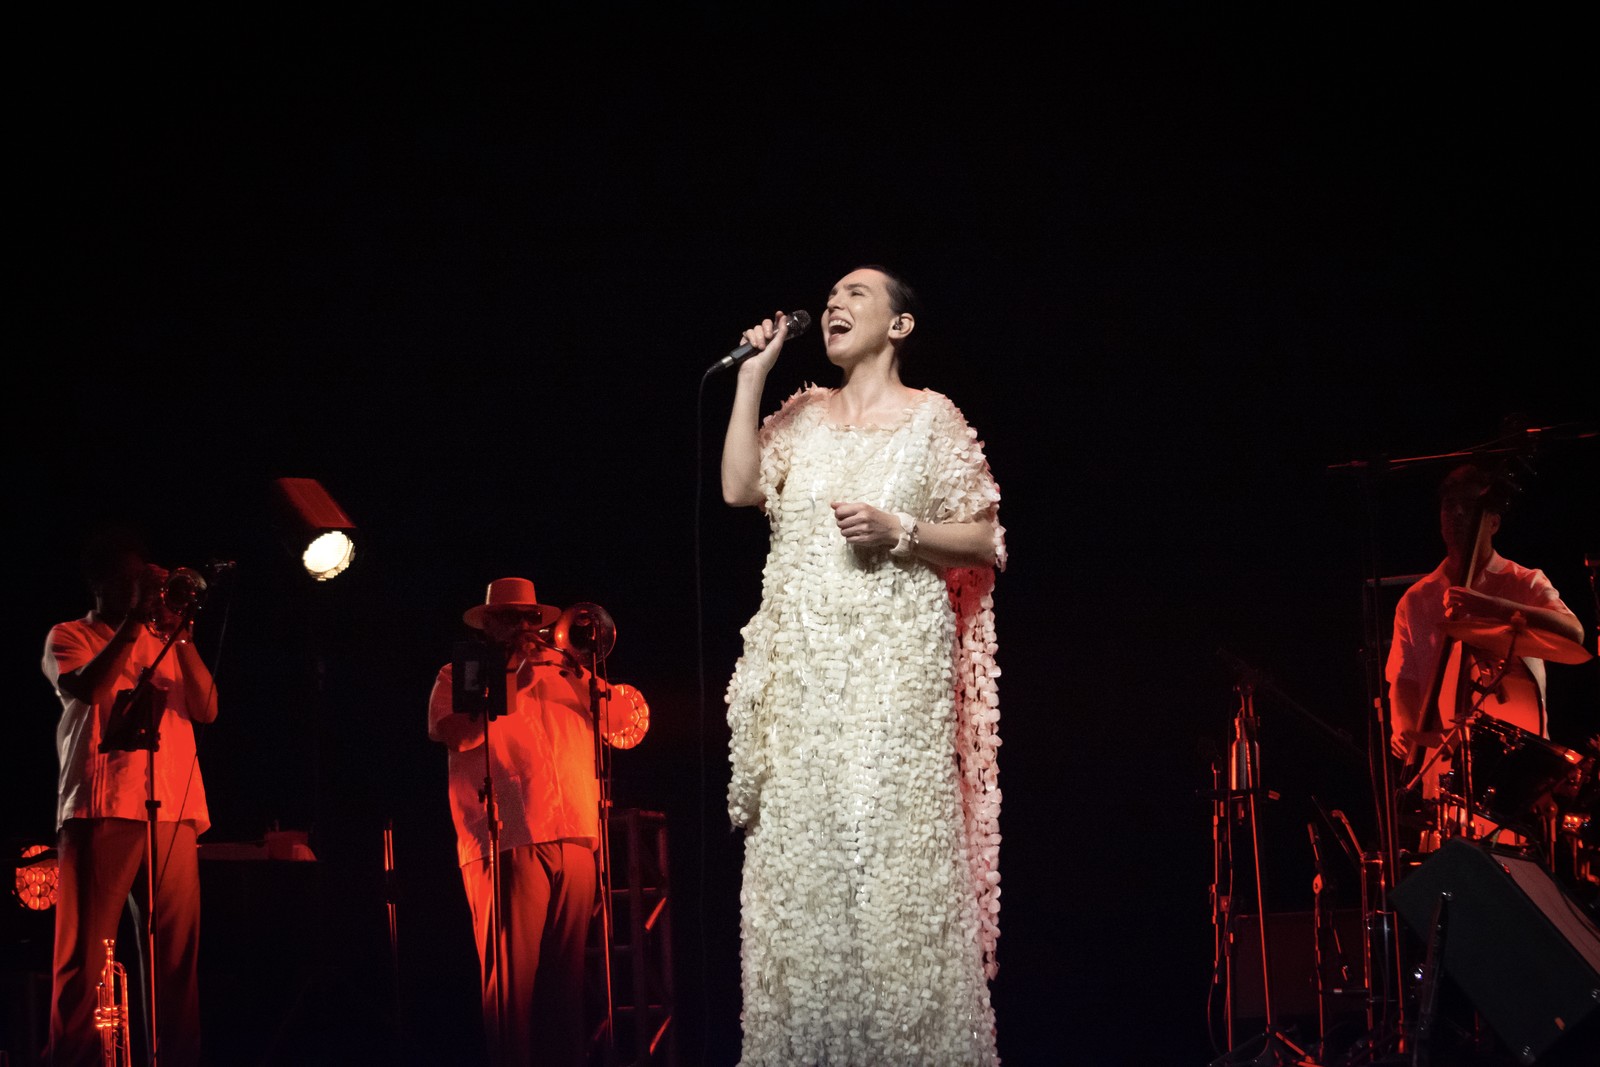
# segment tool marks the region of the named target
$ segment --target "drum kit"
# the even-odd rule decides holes
[[[1463,837],[1506,848],[1523,850],[1585,903],[1600,901],[1600,736],[1588,740],[1584,751],[1568,748],[1479,710],[1462,720],[1448,736],[1443,747],[1450,766],[1440,774],[1437,795],[1423,802],[1416,859],[1423,859],[1452,838]],[[1532,656],[1558,664],[1582,664],[1592,655],[1579,644],[1551,632],[1476,619],[1443,624],[1448,634],[1488,657]]]
[[[1545,736],[1545,688],[1539,671],[1524,659],[1594,668],[1595,650],[1582,640],[1538,628],[1519,610],[1507,620],[1489,617],[1471,599],[1445,597],[1444,634],[1428,685],[1408,694],[1406,730],[1392,715],[1384,651],[1393,649],[1386,621],[1396,620],[1391,591],[1409,590],[1429,574],[1381,575],[1374,552],[1363,588],[1362,611],[1367,693],[1365,762],[1377,819],[1376,835],[1364,846],[1340,811],[1323,811],[1309,823],[1318,876],[1314,881],[1310,964],[1295,963],[1289,991],[1309,980],[1316,992],[1315,1019],[1273,1008],[1268,970],[1272,955],[1263,948],[1259,964],[1266,1020],[1260,1034],[1236,1046],[1231,1015],[1223,1064],[1353,1067],[1533,1063],[1548,1051],[1579,1057],[1559,1063],[1600,1063],[1600,733],[1569,748]],[[1492,558],[1492,537],[1546,442],[1593,437],[1592,430],[1529,426],[1512,416],[1494,440],[1457,452],[1333,465],[1360,478],[1362,499],[1374,503],[1389,476],[1449,463],[1452,472],[1439,483],[1440,529],[1447,546],[1448,586],[1475,589],[1478,569]],[[1335,908],[1326,906],[1317,837],[1324,831],[1340,844],[1359,874],[1360,973],[1351,977]],[[1233,1001],[1232,917],[1219,907],[1218,970],[1229,1011]],[[1215,763],[1211,772],[1218,813],[1238,791],[1222,789]],[[1584,556],[1600,612],[1600,565]],[[1233,887],[1232,867],[1219,867],[1218,886]],[[1228,839],[1214,832],[1216,854],[1230,856]],[[1413,681],[1430,666],[1413,658],[1408,664]]]
[[[1563,929],[1600,925],[1600,735],[1588,740],[1582,750],[1568,748],[1476,707],[1465,707],[1440,745],[1408,785],[1395,790],[1418,802],[1409,817],[1398,816],[1396,853],[1363,848],[1344,813],[1316,806],[1330,840],[1338,843],[1360,874],[1359,949],[1341,938],[1338,909],[1325,907],[1319,823],[1309,826],[1317,870],[1310,924],[1311,958],[1270,950],[1267,909],[1258,905],[1253,916],[1236,911],[1235,890],[1263,901],[1257,802],[1277,798],[1260,784],[1257,716],[1253,696],[1261,676],[1247,664],[1236,664],[1240,701],[1226,773],[1214,761],[1212,788],[1202,793],[1213,801],[1215,986],[1226,1007],[1225,1049],[1210,1066],[1383,1067],[1426,1063],[1435,1040],[1449,1054],[1463,1051],[1453,1041],[1481,1041],[1480,1033],[1440,1038],[1438,978],[1484,947],[1473,921],[1519,930],[1514,911],[1482,921],[1473,915],[1492,902],[1480,884],[1455,903],[1460,914],[1452,935],[1436,911],[1430,930],[1410,911],[1403,916],[1424,944],[1405,937],[1401,927],[1401,896],[1412,906],[1441,878],[1454,878],[1462,850],[1504,866],[1530,869],[1576,907],[1563,918]],[[1534,656],[1554,664],[1585,664],[1595,657],[1576,642],[1520,623],[1447,622],[1451,635],[1488,664],[1496,683],[1513,657]],[[1293,996],[1309,983],[1315,994],[1315,1020]],[[1484,1005],[1497,1030],[1506,1021],[1500,1004]],[[1236,1043],[1238,1025],[1264,1024],[1254,1036]],[[1237,954],[1246,939],[1259,949],[1259,960]],[[1584,1033],[1600,1035],[1600,1009],[1591,1008],[1597,1020]],[[1275,1006],[1273,968],[1289,969],[1278,981]],[[1414,789],[1425,778],[1437,788]]]

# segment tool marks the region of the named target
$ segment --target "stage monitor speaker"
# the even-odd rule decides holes
[[[1450,840],[1401,881],[1392,894],[1394,904],[1408,924],[1426,942],[1440,897],[1446,897],[1442,968],[1518,1060],[1525,1065],[1547,1062],[1544,1057],[1559,1055],[1564,1063],[1578,1046],[1588,1055],[1600,1032],[1600,930],[1580,906],[1534,861],[1459,838]]]

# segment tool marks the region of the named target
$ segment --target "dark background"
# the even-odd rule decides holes
[[[651,703],[651,734],[614,763],[617,803],[666,813],[671,843],[679,1053],[687,1064],[732,1064],[738,1049],[738,839],[726,829],[723,690],[759,592],[765,524],[720,504],[715,469],[733,377],[701,377],[746,326],[777,308],[818,310],[832,281],[862,261],[893,263],[918,286],[925,305],[905,380],[951,395],[979,431],[1002,489],[1012,563],[999,582],[1005,903],[995,1004],[1007,1062],[1201,1063],[1219,1051],[1206,1023],[1211,962],[1211,768],[1238,705],[1235,659],[1262,672],[1263,778],[1282,796],[1263,816],[1269,907],[1310,908],[1312,798],[1346,812],[1375,846],[1365,749],[1374,656],[1360,604],[1363,578],[1427,572],[1441,556],[1431,491],[1448,462],[1385,463],[1458,452],[1532,425],[1535,462],[1498,547],[1547,573],[1594,635],[1595,463],[1593,64],[1576,26],[1536,13],[1444,20],[1346,6],[1033,14],[1007,6],[812,5],[741,11],[690,4],[459,10],[445,5],[242,6],[22,16],[14,36],[11,226],[16,254],[11,549],[19,574],[4,663],[14,729],[4,749],[6,836],[19,846],[53,837],[55,701],[37,666],[46,628],[89,607],[74,568],[80,537],[110,517],[143,524],[166,566],[238,560],[200,624],[223,694],[222,718],[199,735],[216,841],[258,841],[271,825],[308,831],[320,864],[283,884],[208,890],[208,982],[271,991],[207,1001],[215,1040],[301,1061],[470,1057],[476,1040],[475,965],[445,799],[443,751],[424,737],[427,690],[490,578],[525,574],[548,603],[598,602],[617,620],[611,678],[636,684]],[[317,477],[361,528],[356,565],[332,583],[310,583],[270,533],[270,479]],[[1552,669],[1553,736],[1572,746],[1600,730],[1595,663]],[[769,379],[766,410],[804,382],[836,380],[811,337]],[[380,862],[383,827],[395,830],[400,958],[397,1013]],[[37,962],[39,925],[17,919],[9,958]],[[1332,870],[1331,903],[1353,903],[1353,871]]]

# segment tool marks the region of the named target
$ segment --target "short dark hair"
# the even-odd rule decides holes
[[[891,309],[896,314],[910,314],[914,321],[920,316],[920,303],[915,291],[901,274],[885,266],[874,263],[860,264],[855,270],[874,270],[884,275],[886,282],[886,291]],[[902,338],[897,349],[898,355],[904,355],[914,336],[912,333]]]
[[[872,263],[858,265],[855,270],[870,269],[885,275],[887,283],[886,289],[892,311],[898,314],[909,313],[915,318],[920,310],[918,298],[914,290],[901,274],[883,265]]]
[[[1468,462],[1453,468],[1440,482],[1437,492],[1438,503],[1442,506],[1449,501],[1461,500],[1474,501],[1481,500],[1485,511],[1492,514],[1503,515],[1507,504],[1501,498],[1501,494],[1490,491],[1495,487],[1497,480],[1491,471],[1476,463]]]

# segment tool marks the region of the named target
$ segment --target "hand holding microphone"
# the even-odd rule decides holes
[[[775,362],[785,340],[803,334],[810,325],[811,317],[807,311],[797,310],[789,313],[777,312],[777,319],[768,319],[744,332],[742,344],[709,368],[708,373],[734,366],[759,354],[768,369]]]

